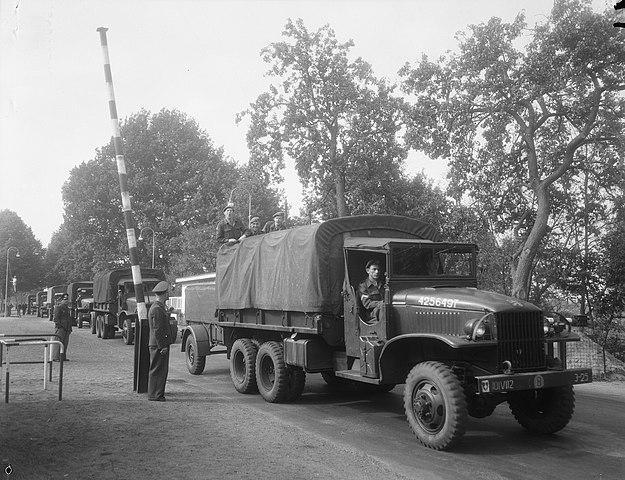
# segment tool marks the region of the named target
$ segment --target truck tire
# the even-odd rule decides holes
[[[90,315],[90,324],[91,332],[92,334],[96,334],[96,319],[95,315]]]
[[[289,366],[287,369],[288,376],[286,401],[290,402],[298,400],[301,396],[305,387],[306,373],[302,368]]]
[[[256,393],[258,390],[256,380],[256,358],[258,349],[250,339],[246,338],[241,338],[236,340],[232,346],[230,356],[230,375],[235,388],[238,392],[243,394]]]
[[[96,328],[96,334],[97,338],[102,338],[103,330],[103,318],[101,315],[97,315],[96,318],[95,322]]]
[[[569,422],[574,412],[575,400],[573,385],[561,387],[515,392],[508,401],[512,413],[520,425],[529,431],[544,434],[552,434],[564,428]]]
[[[133,345],[134,341],[134,330],[131,324],[131,320],[127,318],[123,319],[122,332],[122,337],[125,345]]]
[[[203,372],[205,367],[206,357],[197,355],[197,345],[195,339],[191,335],[187,340],[185,348],[185,358],[188,371],[193,375],[199,375]]]
[[[339,387],[345,387],[346,383],[345,379],[335,376],[334,372],[328,371],[321,372],[322,377],[326,384],[332,387],[338,388]]]
[[[259,392],[265,401],[272,403],[281,403],[285,401],[289,392],[288,384],[289,378],[286,365],[284,361],[284,355],[281,343],[270,341],[262,344],[258,351],[256,362],[256,379]]]
[[[81,315],[79,314],[78,313],[76,319],[77,323],[77,327],[80,329],[84,328],[83,327],[83,319]]]
[[[450,448],[460,440],[465,432],[468,419],[468,409],[465,394],[460,381],[445,364],[438,362],[424,362],[414,366],[407,377],[404,393],[404,406],[407,419],[412,430],[418,439],[424,446],[437,450],[442,450]]]

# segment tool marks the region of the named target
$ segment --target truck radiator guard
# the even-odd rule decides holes
[[[496,314],[497,324],[498,354],[498,364],[501,372],[505,361],[509,361],[513,371],[520,372],[546,368],[546,356],[544,346],[543,316],[541,311],[520,311],[518,312],[501,312]]]

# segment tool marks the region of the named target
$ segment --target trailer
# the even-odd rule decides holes
[[[130,345],[134,343],[134,333],[135,323],[138,317],[134,283],[131,267],[102,271],[95,275],[93,281],[93,310],[90,314],[90,323],[91,333],[102,339],[114,338],[116,332],[120,330],[125,344]],[[141,268],[145,303],[147,308],[156,300],[156,296],[151,291],[158,282],[165,280],[165,274],[161,269]]]
[[[229,359],[231,376],[235,389],[243,394],[259,392],[266,401],[274,403],[295,401],[304,393],[306,374],[320,373],[329,385],[349,386],[364,394],[391,391],[397,384],[404,384],[404,408],[409,425],[421,444],[439,450],[452,448],[464,435],[469,417],[487,418],[499,403],[507,402],[520,425],[533,432],[552,433],[566,427],[574,411],[573,385],[593,381],[591,369],[567,369],[566,344],[579,339],[562,316],[552,315],[527,302],[477,288],[477,246],[473,244],[442,242],[434,227],[409,217],[370,215],[333,219],[325,222],[247,238],[238,244],[222,246],[217,254],[216,285],[205,287],[202,310],[194,314],[187,312],[181,345],[190,374],[202,374],[207,356],[225,351]],[[372,319],[363,307],[359,284],[367,275],[365,267],[370,259],[379,261],[383,274],[383,296],[378,316]]]

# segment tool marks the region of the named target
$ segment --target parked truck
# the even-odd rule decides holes
[[[30,315],[34,315],[37,310],[37,304],[36,293],[32,293],[27,296],[27,314]]]
[[[47,288],[47,293],[45,305],[46,309],[46,314],[49,318],[50,321],[53,321],[54,313],[54,308],[63,294],[66,293],[67,285],[55,285]]]
[[[134,343],[134,333],[135,323],[138,317],[135,291],[131,267],[102,271],[95,275],[93,281],[93,308],[90,319],[91,334],[97,334],[98,338],[108,339],[114,337],[116,332],[120,330],[125,344],[130,345]],[[165,280],[165,274],[161,269],[141,268],[141,274],[143,282],[144,298],[148,310],[151,303],[157,298],[151,291],[158,282]]]
[[[449,449],[459,442],[466,430],[469,416],[483,418],[491,415],[497,405],[506,401],[519,424],[530,431],[547,434],[559,431],[569,423],[574,410],[573,385],[592,382],[592,369],[567,369],[566,343],[579,340],[562,316],[545,312],[527,302],[477,288],[477,245],[440,241],[438,232],[428,224],[406,217],[369,215],[333,219],[325,222],[247,238],[238,244],[221,246],[217,256],[215,287],[205,286],[201,318],[193,318],[193,309],[187,309],[181,345],[190,374],[201,374],[208,355],[226,350],[234,388],[241,393],[259,392],[266,401],[275,403],[295,400],[304,392],[306,373],[320,373],[329,385],[347,384],[364,393],[391,391],[397,384],[404,384],[404,409],[410,428],[422,444],[436,450]],[[379,320],[369,319],[358,296],[358,284],[366,277],[365,266],[370,259],[380,260],[384,274],[384,297]]]
[[[72,325],[82,328],[83,326],[83,322],[89,322],[93,308],[93,281],[77,281],[69,284],[67,288],[67,292],[69,296],[69,305],[70,316],[72,320]]]
[[[46,306],[47,298],[47,289],[42,290],[36,293],[36,309],[37,317],[43,318],[47,316],[48,311]]]

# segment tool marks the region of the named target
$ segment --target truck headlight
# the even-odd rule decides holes
[[[570,331],[570,325],[568,320],[562,314],[556,313],[551,313],[544,316],[543,330],[545,336],[550,336],[561,333],[568,328]]]
[[[489,340],[494,337],[495,321],[493,314],[489,313],[478,319],[467,321],[464,327],[464,331],[467,336],[467,339],[475,341],[476,340]]]

